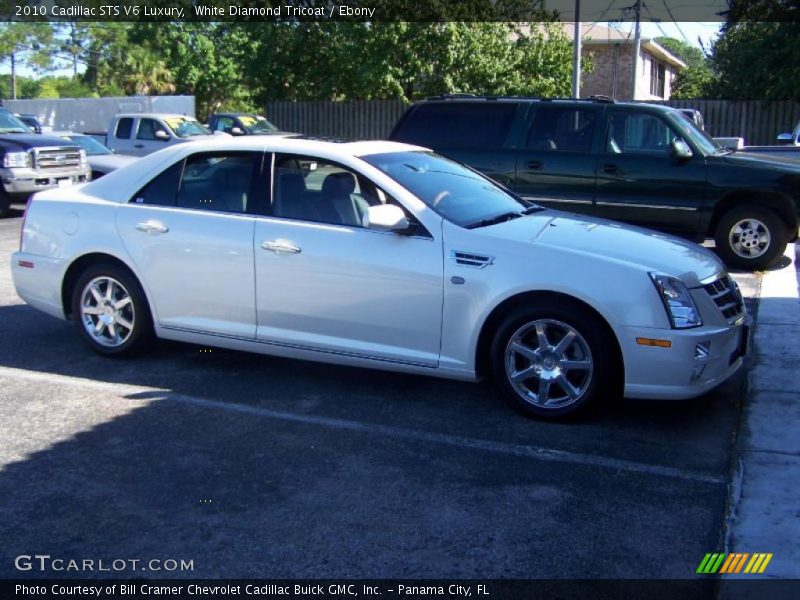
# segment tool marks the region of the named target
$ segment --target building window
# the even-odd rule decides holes
[[[650,94],[664,99],[665,93],[665,66],[654,59],[651,60],[650,79]]]

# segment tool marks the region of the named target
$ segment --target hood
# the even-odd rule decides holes
[[[547,210],[486,228],[485,233],[565,251],[590,255],[640,267],[644,270],[680,277],[692,288],[700,284],[697,280],[703,280],[724,270],[722,263],[713,252],[694,243],[655,231],[603,219],[551,210]]]
[[[75,144],[61,138],[45,135],[29,133],[8,133],[4,134],[0,134],[0,146],[8,149],[12,151],[27,150],[36,147],[75,147]]]
[[[782,170],[790,170],[800,173],[800,147],[797,152],[786,152],[787,156],[772,154],[768,152],[761,153],[757,152],[738,151],[732,154],[722,157],[726,163],[738,166],[749,166],[761,168],[772,168]]]

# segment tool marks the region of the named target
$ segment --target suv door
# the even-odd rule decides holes
[[[673,158],[670,145],[675,138],[683,139],[661,114],[630,107],[609,107],[607,111],[607,135],[598,163],[596,201],[596,211],[599,216],[638,224],[675,233],[696,235],[701,211],[707,192],[705,159],[695,150],[693,156],[687,159]]]
[[[592,213],[595,188],[595,174],[597,157],[593,150],[598,144],[602,107],[594,105],[556,105],[540,102],[533,104],[525,139],[517,154],[514,191],[527,200],[556,208],[585,213]]]

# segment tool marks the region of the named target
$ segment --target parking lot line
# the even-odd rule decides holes
[[[726,483],[726,478],[721,475],[637,462],[595,455],[572,452],[537,446],[517,444],[378,424],[361,422],[316,415],[295,413],[230,402],[223,402],[174,393],[169,390],[136,385],[111,383],[64,375],[39,372],[9,367],[0,367],[0,378],[38,382],[101,391],[120,397],[135,397],[157,401],[169,401],[202,408],[234,412],[264,418],[341,430],[444,445],[529,458],[542,461],[568,463],[583,466],[607,469],[620,472],[630,472],[718,485]]]

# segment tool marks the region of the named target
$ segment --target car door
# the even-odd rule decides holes
[[[135,119],[131,117],[121,117],[116,121],[116,125],[113,131],[109,132],[109,136],[114,138],[109,140],[109,144],[117,153],[132,155],[134,150],[133,145]]]
[[[628,107],[609,107],[606,139],[598,164],[596,202],[597,215],[676,233],[695,233],[706,196],[706,166],[704,157],[697,152],[689,159],[673,158],[670,153],[670,144],[674,138],[684,139],[661,115]]]
[[[206,152],[192,155],[168,168],[146,185],[126,204],[120,206],[117,212],[117,227],[126,249],[141,276],[156,313],[154,317],[159,325],[165,328],[254,339],[256,330],[255,292],[253,254],[254,208],[258,198],[253,186],[263,162],[263,154],[250,152]]]
[[[434,367],[438,364],[443,296],[443,260],[440,234],[419,228],[413,236],[364,228],[361,223],[368,205],[393,201],[389,196],[357,172],[334,162],[313,157],[277,154],[275,158],[273,197],[271,215],[256,220],[254,246],[256,271],[257,337],[264,342],[387,361],[409,363]]]
[[[535,103],[524,143],[517,153],[514,191],[527,200],[555,208],[590,214],[594,209],[595,175],[597,156],[593,150],[603,107],[592,105],[581,106]]]
[[[133,145],[133,154],[139,156],[143,156],[164,148],[168,145],[172,136],[168,129],[156,119],[148,118],[139,118],[137,126],[135,139]],[[166,134],[167,138],[157,138],[157,132],[162,132],[161,135]]]

